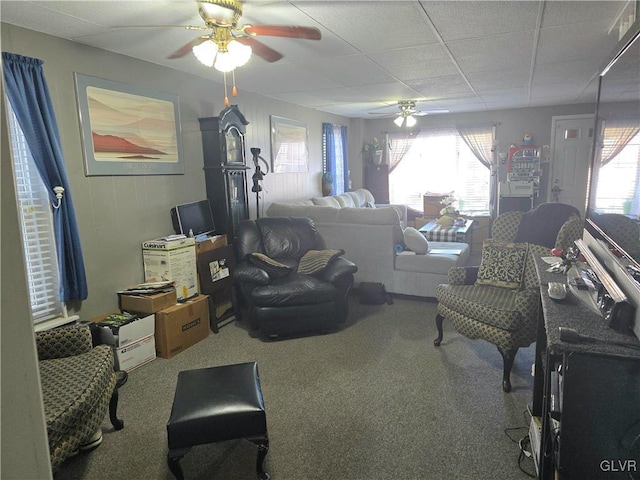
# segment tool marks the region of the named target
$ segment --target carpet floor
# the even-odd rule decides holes
[[[526,435],[529,416],[526,410],[532,399],[531,365],[534,359],[534,346],[519,350],[512,372],[513,391],[506,395],[501,388],[502,360],[495,346],[482,341],[472,341],[458,334],[446,320],[443,345],[434,348],[436,303],[424,300],[394,297],[394,305],[360,305],[352,295],[348,322],[334,333],[267,341],[252,337],[241,323],[234,322],[171,359],[158,359],[131,372],[127,383],[120,389],[119,416],[126,422],[123,430],[115,432],[106,417],[103,425],[104,439],[99,448],[68,459],[54,478],[58,479],[173,479],[166,465],[166,423],[170,413],[178,371],[257,360],[267,413],[270,447],[264,466],[274,479],[291,480],[334,479],[338,480],[415,479],[529,479],[519,466],[520,449],[516,441]],[[239,440],[195,447],[181,460],[186,479],[255,479],[256,447],[250,442]],[[521,468],[532,473],[532,460],[524,457]]]

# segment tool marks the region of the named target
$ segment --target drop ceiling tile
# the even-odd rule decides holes
[[[280,93],[286,93],[295,92],[303,90],[313,92],[320,89],[340,86],[323,77],[319,77],[308,73],[293,64],[288,63],[286,64],[279,64],[275,69],[272,64],[251,69],[240,69],[236,74],[237,87],[258,93],[262,93],[270,95]]]
[[[608,30],[624,7],[629,2],[617,0],[618,1],[589,1],[587,6],[585,2],[571,1],[549,1],[545,2],[544,12],[542,22],[542,28],[563,25],[572,25],[582,23],[598,22],[600,25],[599,31]]]
[[[395,78],[363,54],[342,57],[322,58],[310,58],[300,62],[300,65],[307,71],[312,73],[315,72],[341,85],[350,87],[393,82]]]
[[[472,94],[473,92],[461,75],[450,75],[442,77],[430,78],[419,80],[415,80],[406,82],[408,86],[420,93],[427,99],[435,101],[446,98]]]
[[[437,39],[424,21],[424,13],[417,2],[401,1],[361,1],[339,2],[311,1],[309,2],[299,2],[296,6],[303,12],[312,17],[322,26],[342,38],[345,42],[363,52],[371,52],[408,47],[418,44],[429,44],[436,43]]]
[[[617,36],[611,35],[604,38],[602,30],[598,29],[596,24],[594,22],[587,24],[576,24],[542,29],[540,33],[536,60],[540,63],[551,63],[583,59],[590,59],[597,67],[601,64],[617,44]]]
[[[466,77],[475,90],[488,90],[500,88],[509,88],[527,86],[529,82],[529,71],[522,69],[504,69],[502,70],[490,70],[486,71],[469,73]]]
[[[401,100],[417,100],[421,95],[417,91],[402,83],[396,82],[394,83],[387,83],[383,84],[369,85],[358,87],[358,91],[379,101],[394,103]]]
[[[397,78],[402,81],[419,79],[438,76],[443,76],[458,73],[457,69],[444,48],[440,45],[428,45],[426,46],[419,46],[369,54],[370,58]]]
[[[525,1],[471,1],[465,2],[443,1],[422,1],[421,3],[445,42],[463,39],[469,39],[515,32],[529,31],[535,29],[539,5],[539,2]]]
[[[577,60],[567,62],[553,63],[537,65],[534,71],[533,78],[533,85],[562,84],[578,82],[585,85],[598,75],[599,69],[591,60]]]
[[[452,42],[447,45],[458,64],[465,74],[481,71],[511,69],[529,70],[531,65],[533,48],[533,32],[524,32],[516,34],[508,34],[482,38]]]

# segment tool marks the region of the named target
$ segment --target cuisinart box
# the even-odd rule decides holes
[[[195,246],[195,238],[184,238],[169,240],[163,238],[142,242],[145,282],[174,281],[178,300],[183,300],[198,294],[197,279],[197,270]]]

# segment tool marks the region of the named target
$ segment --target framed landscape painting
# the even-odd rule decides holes
[[[271,115],[271,145],[272,169],[273,173],[308,172],[308,139],[307,124],[293,120]]]
[[[75,80],[86,172],[86,176],[103,175],[127,175],[184,174],[184,163],[181,153],[180,127],[178,97],[174,95],[76,73]]]

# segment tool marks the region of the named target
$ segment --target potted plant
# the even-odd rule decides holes
[[[362,152],[364,156],[365,161],[375,165],[379,165],[382,163],[382,159],[383,151],[380,147],[380,142],[375,136],[371,141],[365,142],[363,148]]]

